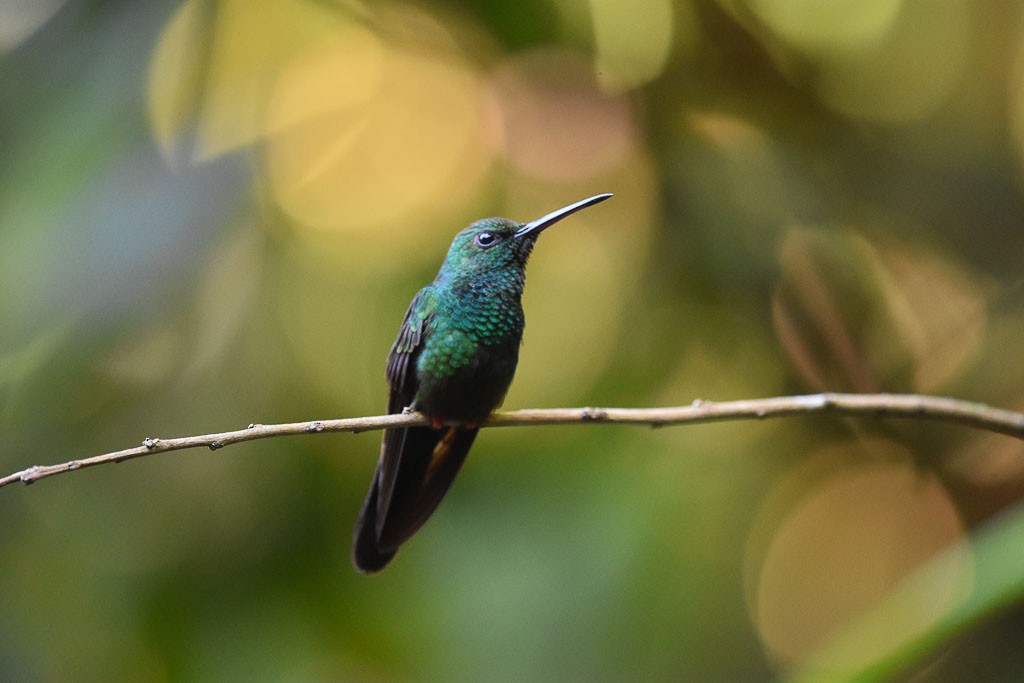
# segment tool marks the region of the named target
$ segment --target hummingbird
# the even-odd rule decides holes
[[[613,196],[607,193],[581,200],[525,224],[498,217],[479,220],[457,234],[433,283],[420,290],[410,303],[386,362],[389,414],[417,411],[430,419],[430,426],[387,429],[384,433],[377,466],[354,529],[352,556],[354,566],[366,575],[380,571],[389,563],[403,543],[413,536],[433,513],[457,475],[484,420],[501,404],[514,376],[525,322],[521,301],[527,261],[540,234],[560,220]]]

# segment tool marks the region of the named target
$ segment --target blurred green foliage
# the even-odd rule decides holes
[[[37,0],[0,3],[0,470],[85,457],[161,436],[196,434],[264,423],[380,413],[385,400],[383,362],[409,298],[433,276],[453,233],[474,219],[498,213],[524,221],[592,193],[614,191],[616,199],[544,235],[529,267],[525,346],[507,407],[671,405],[819,390],[932,392],[1024,409],[1024,221],[1024,13],[1017,3],[895,0],[829,2],[557,0],[417,3]],[[1024,578],[1024,448],[1010,439],[925,423],[787,419],[653,431],[599,426],[486,431],[440,512],[380,577],[362,578],[348,564],[349,534],[377,455],[378,433],[264,441],[213,453],[175,453],[0,490],[0,669],[5,680],[488,680],[762,680],[791,674],[815,680],[919,675],[921,680],[1017,680],[1024,666],[1019,644]]]

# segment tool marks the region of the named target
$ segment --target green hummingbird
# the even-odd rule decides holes
[[[387,360],[386,375],[389,385],[388,414],[417,411],[429,417],[432,426],[386,429],[376,470],[355,527],[352,556],[355,567],[368,575],[384,568],[400,548],[430,517],[454,480],[478,432],[478,425],[500,405],[514,377],[525,321],[521,303],[527,260],[541,232],[573,213],[608,199],[612,194],[600,194],[572,204],[525,224],[500,217],[479,220],[457,234],[433,283],[420,290],[411,301]]]

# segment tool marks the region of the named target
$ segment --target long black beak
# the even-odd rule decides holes
[[[515,232],[514,237],[519,238],[529,235],[535,237],[548,227],[578,211],[601,202],[613,196],[611,193],[603,193],[574,203],[552,212],[538,219],[525,224]]]

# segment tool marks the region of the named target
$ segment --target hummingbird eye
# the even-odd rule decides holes
[[[475,240],[474,239],[476,245],[483,248],[487,248],[494,245],[498,240],[498,236],[489,231],[482,231],[476,235]]]

